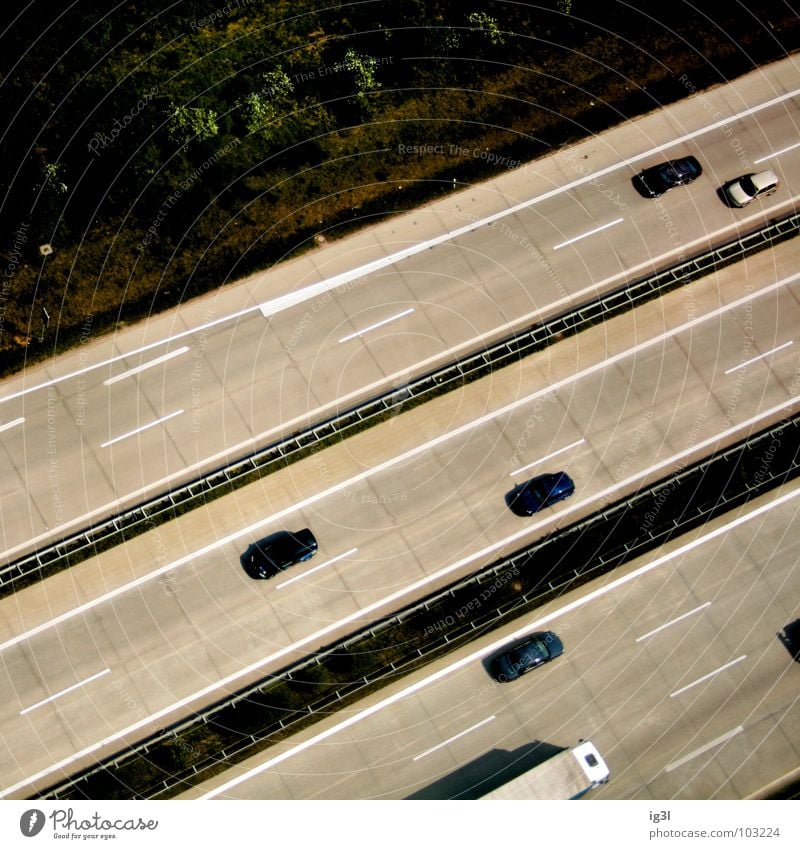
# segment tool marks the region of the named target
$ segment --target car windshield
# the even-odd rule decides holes
[[[524,645],[512,653],[512,659],[514,663],[521,666],[525,666],[547,657],[547,652],[546,648],[540,640],[536,640],[531,643]]]
[[[271,550],[271,558],[277,563],[281,565],[286,565],[292,560],[291,553],[286,543],[286,542],[274,545]]]
[[[278,565],[286,565],[291,562],[295,553],[297,547],[294,541],[291,537],[281,537],[267,544],[258,546],[262,553],[267,559]]]
[[[527,490],[534,499],[539,502],[544,502],[549,496],[549,489],[540,482],[528,485]]]
[[[741,178],[739,182],[742,189],[745,193],[751,197],[754,197],[757,193],[758,190],[752,181],[751,177],[748,175]]]

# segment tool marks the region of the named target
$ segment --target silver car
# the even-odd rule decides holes
[[[724,185],[722,189],[725,199],[730,205],[739,208],[744,207],[756,198],[766,197],[773,194],[780,185],[780,181],[774,172],[770,170],[763,171],[744,175]]]

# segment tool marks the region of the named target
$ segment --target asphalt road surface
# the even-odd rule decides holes
[[[685,254],[725,240],[795,208],[800,151],[796,129],[800,74],[790,59],[647,116],[425,208],[394,219],[144,323],[97,340],[87,315],[83,343],[72,353],[7,380],[0,387],[0,454],[5,472],[0,480],[0,556],[10,559],[278,437],[397,384],[478,345],[650,271],[676,263]],[[635,172],[668,157],[697,155],[705,172],[692,186],[674,190],[658,201],[641,199],[630,183]],[[778,194],[741,210],[728,209],[715,192],[725,180],[765,167],[775,168],[783,182]]]
[[[587,797],[601,799],[737,799],[760,795],[772,782],[797,772],[800,751],[798,728],[800,667],[779,637],[784,627],[800,617],[799,570],[800,484],[794,483],[759,499],[586,586],[452,654],[184,794],[186,798],[292,799],[477,798],[506,774],[513,776],[530,764],[534,744],[557,749],[591,738],[611,768],[611,780]],[[488,674],[487,659],[524,634],[543,629],[556,630],[566,646],[563,656],[512,683],[498,684]]]
[[[800,319],[796,242],[791,242],[560,343],[523,362],[409,412],[57,576],[0,601],[0,679],[8,695],[0,708],[0,774],[4,776],[3,795],[24,795],[32,785],[43,786],[123,744],[321,646],[569,522],[795,410],[800,394],[796,332]],[[276,529],[312,526],[321,544],[317,558],[265,583],[246,578],[238,561],[248,543]],[[515,483],[538,472],[566,468],[578,484],[576,496],[536,517],[522,520],[505,508],[504,495]]]

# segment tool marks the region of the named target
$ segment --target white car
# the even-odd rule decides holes
[[[779,185],[779,180],[775,173],[769,169],[760,172],[744,175],[726,184],[723,188],[724,195],[730,205],[741,208],[745,206],[755,199],[765,197],[774,193]]]

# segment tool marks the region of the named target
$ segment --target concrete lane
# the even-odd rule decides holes
[[[1,545],[8,557],[181,480],[371,394],[386,389],[473,346],[647,271],[676,261],[687,250],[723,240],[793,207],[792,175],[800,165],[800,147],[769,160],[785,180],[780,192],[763,204],[730,211],[714,194],[721,181],[748,169],[751,162],[787,147],[795,133],[795,96],[753,113],[754,107],[800,88],[800,75],[789,60],[654,114],[469,190],[288,263],[139,326],[93,343],[91,317],[87,317],[86,346],[3,384],[0,425],[25,419],[2,433],[8,471],[0,483]],[[706,171],[694,185],[668,193],[661,201],[643,201],[629,184],[632,173],[664,157],[695,152]],[[470,231],[288,309],[264,316],[257,305],[466,227]],[[520,205],[524,207],[489,225],[469,225]],[[370,331],[366,329],[406,312],[399,318]],[[93,365],[122,357],[97,369]]]
[[[531,743],[562,747],[591,738],[610,764],[612,781],[592,793],[593,798],[685,799],[746,798],[797,767],[800,751],[796,731],[798,666],[775,635],[798,615],[797,531],[800,524],[800,491],[796,483],[760,499],[619,570],[613,578],[628,576],[660,560],[660,565],[593,599],[609,579],[593,583],[433,664],[338,715],[329,718],[184,795],[189,799],[216,792],[225,782],[254,773],[251,778],[219,794],[227,798],[476,798],[505,768],[519,771],[530,762]],[[512,684],[496,685],[482,662],[476,658],[404,698],[400,691],[522,631],[550,627],[563,637],[565,656]],[[386,701],[386,707],[337,732],[342,720]],[[702,541],[706,535],[758,510],[766,511],[713,539]],[[254,772],[278,755],[287,758],[260,773]],[[695,547],[672,559],[665,554],[690,545]],[[329,736],[311,744],[322,732]],[[574,602],[573,610],[557,612]]]
[[[754,294],[796,266],[796,247],[792,241],[742,268],[732,267],[692,289],[694,324],[689,330],[671,331],[686,324],[686,292],[680,291],[558,345],[525,362],[401,416],[269,478],[0,603],[0,634],[8,686],[17,696],[0,709],[0,727],[14,754],[3,760],[10,778],[26,776],[103,738],[139,723],[133,737],[144,732],[153,713],[175,716],[218,696],[217,682],[245,670],[231,687],[279,667],[523,544],[703,455],[713,446],[742,437],[738,425],[775,407],[775,419],[786,413],[787,387],[796,386],[797,352],[792,345],[727,376],[724,369],[774,345],[776,304],[790,328],[800,319],[796,282],[757,298]],[[286,581],[253,582],[244,576],[237,558],[251,540],[278,528],[312,526],[322,545],[317,559],[286,573]],[[536,519],[521,520],[509,513],[502,500],[516,480],[566,467],[579,485],[576,497]],[[112,672],[23,717],[18,712],[109,667]],[[134,579],[140,584],[96,606],[92,601]],[[719,304],[721,290],[732,304],[749,288],[751,299],[729,310]],[[87,606],[52,628],[46,624],[56,616],[67,616],[78,604]],[[718,351],[719,368],[707,372],[708,351]],[[321,569],[316,568],[354,548],[358,551]],[[525,402],[497,416],[492,412],[526,398]],[[459,434],[440,441],[441,435],[469,425]],[[640,348],[628,355],[632,338]],[[154,568],[166,570],[148,579]]]

